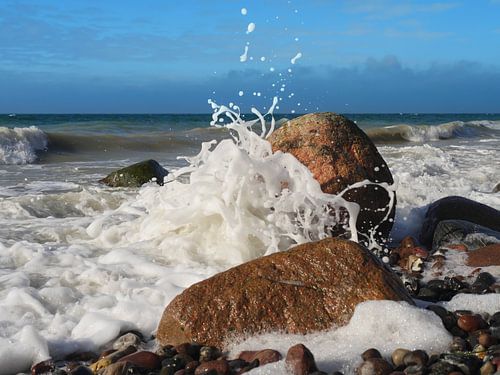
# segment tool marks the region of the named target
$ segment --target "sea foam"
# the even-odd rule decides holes
[[[0,127],[0,164],[25,164],[34,162],[37,158],[37,151],[46,150],[48,143],[48,137],[44,132],[36,127],[32,126],[27,128],[12,128]]]

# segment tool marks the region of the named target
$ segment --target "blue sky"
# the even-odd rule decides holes
[[[281,97],[280,112],[338,111],[347,112],[500,112],[500,0],[453,1],[333,0],[182,0],[63,0],[0,0],[0,113],[172,113],[209,112],[208,98],[224,103],[235,102],[245,109],[255,106],[261,109],[269,105],[274,94]],[[255,22],[255,30],[247,34],[247,24]],[[293,65],[290,60],[300,52],[303,56]],[[239,60],[248,45],[247,62]],[[247,15],[242,15],[241,8],[247,8]]]

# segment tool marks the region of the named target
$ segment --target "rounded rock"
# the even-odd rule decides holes
[[[123,335],[118,338],[113,344],[113,349],[120,350],[122,350],[128,347],[128,346],[132,346],[138,348],[141,342],[141,338],[135,334],[131,332],[128,333]]]
[[[401,348],[397,348],[399,349],[394,350],[391,356],[392,361],[395,367],[398,367],[403,365],[404,363],[404,358],[410,351],[406,349]]]
[[[393,372],[393,367],[387,361],[382,358],[369,358],[360,365],[357,370],[357,375],[388,375]]]
[[[204,346],[200,348],[199,355],[199,361],[202,362],[212,361],[215,360],[220,357],[221,353],[219,349],[213,346]]]
[[[481,328],[485,325],[485,323],[481,316],[476,314],[474,315],[470,314],[472,315],[463,314],[465,315],[461,315],[458,319],[457,324],[459,328],[466,332],[472,332],[477,330]]]
[[[426,352],[422,350],[416,350],[408,353],[404,356],[403,361],[404,365],[409,366],[415,365],[426,366],[429,359],[429,358]]]
[[[228,375],[230,372],[230,366],[226,360],[215,360],[213,361],[209,361],[201,363],[196,369],[194,373],[196,375],[205,375],[211,372],[218,375]]]
[[[361,354],[362,359],[365,361],[370,358],[382,358],[382,356],[380,352],[375,348],[370,348]]]
[[[123,357],[117,361],[118,363],[123,362],[127,362],[137,367],[144,369],[150,369],[152,370],[161,368],[161,361],[160,357],[156,354],[148,351],[140,351],[128,355]]]
[[[315,361],[314,356],[306,346],[302,344],[298,344],[289,348],[286,357],[285,361],[286,365],[293,375],[306,375],[310,373],[318,370]]]

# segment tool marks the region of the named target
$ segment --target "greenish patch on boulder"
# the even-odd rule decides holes
[[[140,162],[113,172],[98,182],[100,182],[112,187],[139,187],[148,182],[152,181],[156,181],[159,185],[163,185],[163,179],[169,172],[161,166],[157,161],[151,159]]]

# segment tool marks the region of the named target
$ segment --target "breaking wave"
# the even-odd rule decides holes
[[[35,126],[24,128],[14,128],[0,127],[0,164],[28,164],[34,162],[37,158],[37,152],[47,149],[48,143],[48,137],[44,132]]]

